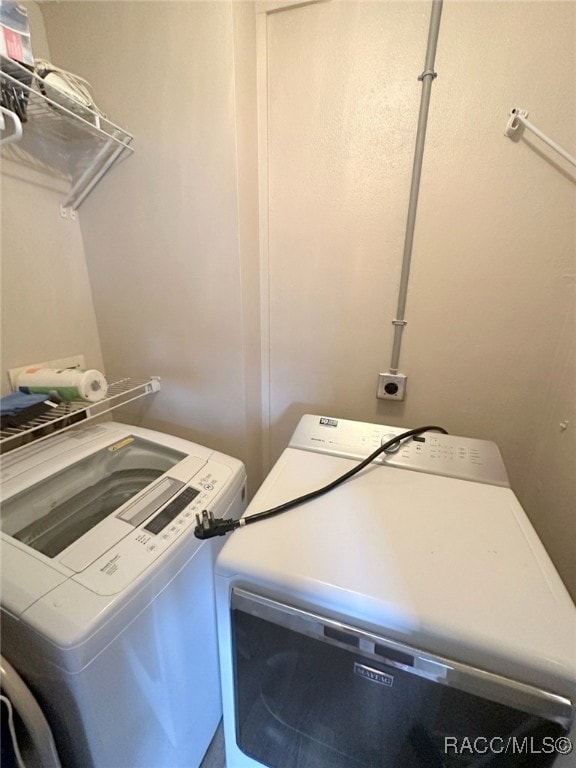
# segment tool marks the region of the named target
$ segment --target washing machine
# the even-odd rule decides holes
[[[498,448],[491,442],[448,435],[431,429],[390,445],[402,429],[307,414],[245,513],[242,526],[230,534],[216,564],[216,587],[227,768],[538,768],[575,766],[576,608],[511,488]],[[287,511],[250,523],[250,517],[303,496],[308,499]],[[389,448],[340,485],[334,481],[348,473],[383,443]],[[315,490],[333,488],[317,496]]]
[[[214,559],[221,544],[194,538],[195,515],[205,507],[216,508],[224,518],[237,517],[245,510],[246,478],[242,462],[192,442],[141,428],[110,422],[66,432],[3,457],[1,470],[2,652],[33,693],[49,724],[63,768],[198,768],[220,720],[221,708],[213,582]]]

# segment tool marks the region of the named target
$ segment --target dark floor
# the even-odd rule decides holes
[[[225,759],[224,739],[222,721],[220,724],[207,752],[199,768],[226,768]]]

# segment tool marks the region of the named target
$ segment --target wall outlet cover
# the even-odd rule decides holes
[[[378,379],[377,398],[387,400],[403,401],[405,397],[407,376],[403,374],[380,373]]]

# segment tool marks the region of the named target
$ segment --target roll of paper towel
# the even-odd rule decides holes
[[[55,392],[65,400],[82,400],[93,402],[101,400],[106,396],[108,385],[103,374],[96,370],[33,368],[24,369],[18,376],[17,383],[19,391],[30,393],[46,393]]]

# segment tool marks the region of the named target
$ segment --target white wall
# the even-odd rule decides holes
[[[237,58],[237,47],[254,36],[253,8],[224,2],[85,2],[44,5],[43,11],[55,62],[87,78],[93,84],[95,100],[113,120],[134,134],[135,154],[107,176],[79,211],[107,372],[112,375],[160,375],[163,392],[130,415],[146,426],[182,436],[242,458],[247,465],[252,488],[260,479],[259,376],[256,189],[255,110],[245,108],[255,100],[254,58]]]
[[[574,154],[576,150],[576,4],[560,2],[447,2],[443,9],[428,127],[400,369],[409,376],[405,403],[376,400],[377,372],[389,369],[413,155],[430,9],[429,2],[323,3],[278,11],[268,15],[259,48],[266,80],[262,94],[267,141],[261,152],[269,173],[263,196],[269,230],[263,249],[267,275],[270,376],[268,393],[271,461],[277,457],[304,411],[400,425],[441,424],[453,433],[495,440],[501,449],[514,487],[567,583],[576,595],[576,379],[574,370],[576,214],[576,170],[529,134],[517,143],[503,136],[511,107],[528,108],[532,120]]]
[[[1,179],[1,347],[1,391],[3,395],[11,391],[7,371],[11,368],[84,353],[87,365],[99,369],[103,364],[79,222],[61,218],[59,205],[65,198],[68,187],[66,182],[52,178],[31,168],[3,159]],[[34,53],[37,58],[50,56],[41,14],[36,3],[27,3]]]

